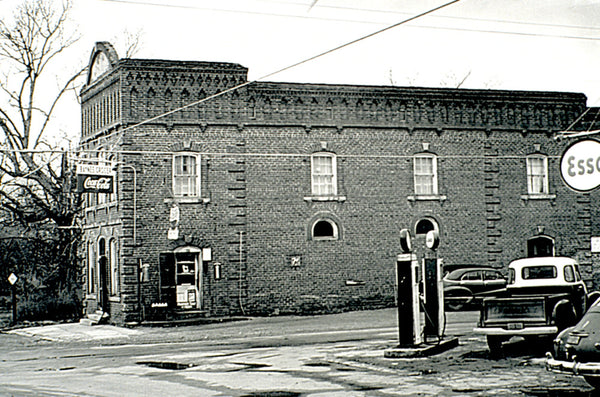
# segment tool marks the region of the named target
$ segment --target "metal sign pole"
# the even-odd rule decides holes
[[[17,306],[17,300],[16,285],[15,285],[18,279],[18,277],[13,273],[12,272],[8,278],[9,283],[11,284],[12,306],[12,321],[14,325],[17,321],[18,319]]]

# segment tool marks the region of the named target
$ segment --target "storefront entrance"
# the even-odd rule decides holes
[[[194,247],[182,247],[177,249],[172,253],[165,253],[161,254],[160,262],[161,270],[161,300],[167,303],[170,307],[182,309],[202,309],[202,253],[201,249]]]

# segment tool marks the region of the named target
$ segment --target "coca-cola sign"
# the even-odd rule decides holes
[[[91,175],[79,174],[77,177],[77,189],[79,192],[92,193],[113,193],[113,176],[97,175]]]

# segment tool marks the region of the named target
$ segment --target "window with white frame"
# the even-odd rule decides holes
[[[176,197],[200,197],[200,156],[195,154],[185,153],[173,155],[173,192]]]
[[[527,189],[528,194],[548,194],[548,168],[547,157],[543,155],[531,155],[526,158],[527,176]]]
[[[434,195],[438,195],[437,176],[437,157],[432,154],[419,154],[414,156],[414,182],[415,194],[419,196]]]
[[[312,194],[318,196],[331,196],[337,194],[336,156],[331,153],[317,153],[312,155],[311,160],[312,190]]]

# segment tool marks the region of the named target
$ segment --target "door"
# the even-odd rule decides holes
[[[108,280],[109,274],[107,257],[104,255],[99,258],[99,305],[105,313],[109,313],[109,284]]]
[[[530,238],[527,242],[527,249],[528,257],[545,257],[554,256],[554,241],[552,238],[545,236],[536,236],[538,237]]]
[[[175,280],[176,304],[179,308],[186,309],[198,309],[202,307],[202,295],[201,291],[202,279],[202,267],[201,250],[194,248],[185,248],[175,252]]]
[[[473,293],[480,293],[483,289],[483,285],[482,270],[474,270],[465,273],[461,278],[460,285],[464,287],[469,289]]]

